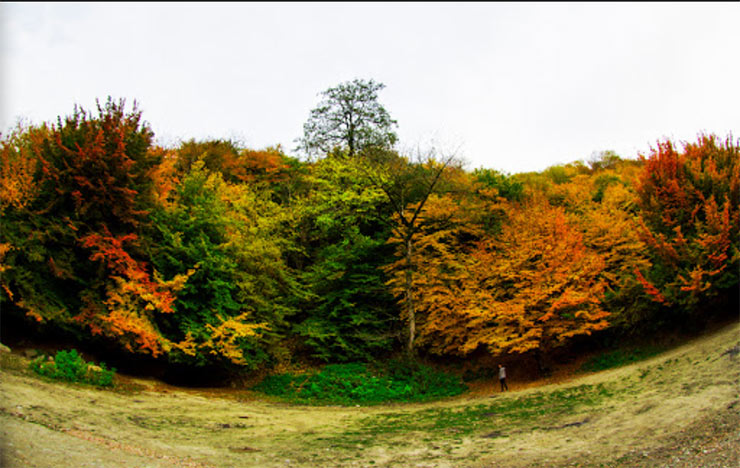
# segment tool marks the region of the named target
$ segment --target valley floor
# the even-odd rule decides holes
[[[356,407],[317,407],[295,406],[267,400],[247,391],[187,390],[140,380],[136,386],[113,391],[53,382],[36,377],[27,370],[28,360],[16,354],[0,353],[0,464],[1,468],[116,467],[414,467],[442,468],[525,467],[738,467],[740,449],[740,324],[733,325],[642,362],[612,370],[580,376],[567,381],[492,395],[478,392],[434,403]]]

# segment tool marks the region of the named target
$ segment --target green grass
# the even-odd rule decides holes
[[[622,349],[618,349],[601,354],[590,359],[579,368],[580,372],[596,372],[618,367],[644,360],[659,354],[665,350],[657,347],[644,347],[646,348]]]
[[[276,396],[293,403],[304,404],[315,404],[368,405],[389,402],[419,402],[459,395],[468,389],[460,378],[437,371],[429,367],[418,364],[410,364],[399,361],[393,361],[386,366],[381,368],[362,363],[328,365],[319,371],[300,375],[284,374],[269,376],[253,388],[265,394]]]
[[[360,444],[373,444],[381,436],[401,436],[414,433],[414,437],[421,440],[425,437],[452,437],[457,439],[475,434],[489,438],[508,437],[511,432],[523,426],[547,430],[561,428],[554,421],[574,416],[579,408],[594,407],[615,395],[618,391],[603,384],[571,387],[551,392],[538,392],[513,398],[495,398],[489,403],[453,408],[438,408],[416,411],[412,414],[405,412],[393,412],[370,416],[360,421],[358,426],[350,428],[336,437],[324,438],[323,442],[333,447],[351,448]]]

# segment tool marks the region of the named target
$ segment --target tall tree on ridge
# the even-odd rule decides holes
[[[391,148],[397,140],[397,135],[392,128],[398,124],[378,101],[378,92],[386,86],[372,80],[356,79],[350,82],[344,82],[321,93],[324,98],[311,112],[309,119],[304,125],[304,136],[297,140],[300,149],[312,156],[320,152],[326,154],[335,146],[346,147],[349,158],[369,147]]]

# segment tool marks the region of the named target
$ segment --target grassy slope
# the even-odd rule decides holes
[[[590,466],[737,466],[740,419],[740,355],[740,325],[734,325],[643,362],[565,382],[520,390],[492,397],[475,394],[435,403],[356,408],[291,406],[256,399],[252,393],[233,391],[188,391],[152,383],[115,392],[45,381],[27,373],[23,358],[3,353],[0,386],[0,429],[3,467],[122,466],[172,467],[382,466],[459,467]]]

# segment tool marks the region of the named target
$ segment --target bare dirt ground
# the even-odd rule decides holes
[[[116,467],[426,467],[430,468],[537,467],[739,467],[740,462],[740,325],[736,324],[650,359],[628,366],[536,387],[512,385],[512,392],[491,395],[493,383],[461,397],[432,403],[365,407],[305,407],[270,401],[246,391],[192,390],[170,387],[154,381],[122,379],[118,390],[100,390],[85,386],[59,383],[36,377],[27,370],[28,360],[17,354],[0,353],[0,464],[1,468]]]

